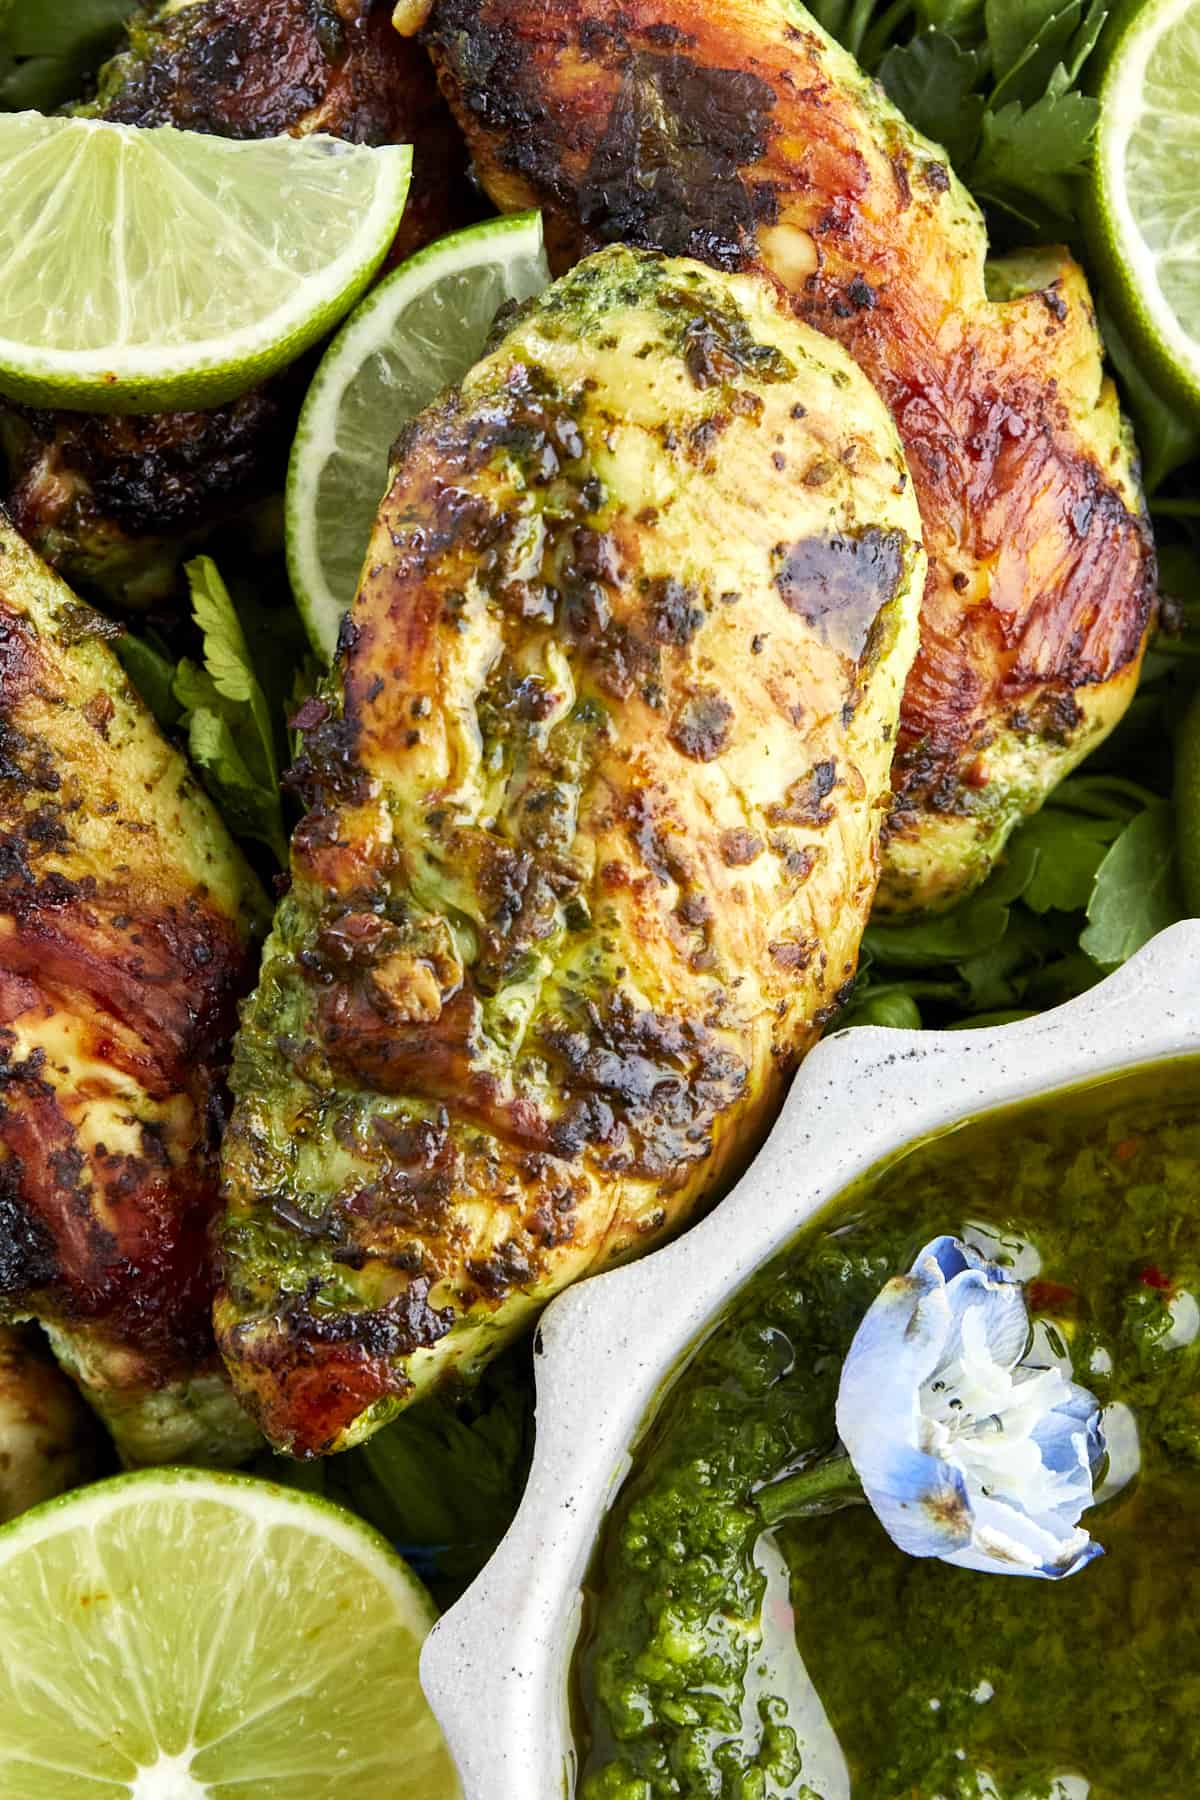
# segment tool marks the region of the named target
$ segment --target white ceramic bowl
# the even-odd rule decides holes
[[[970,1115],[1200,1047],[1200,920],[1162,933],[1124,968],[1080,999],[1022,1023],[958,1034],[867,1029],[834,1033],[807,1058],[763,1151],[728,1198],[688,1235],[638,1264],[586,1281],[551,1304],[538,1332],[537,1439],[530,1481],[514,1524],[481,1576],[433,1630],[422,1656],[421,1677],[459,1766],[467,1800],[565,1800],[573,1792],[574,1756],[567,1709],[568,1682],[580,1611],[580,1586],[605,1512],[629,1466],[629,1449],[668,1372],[735,1288],[789,1240],[806,1218],[880,1158]]]

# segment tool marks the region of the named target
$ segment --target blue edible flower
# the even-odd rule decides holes
[[[922,1248],[908,1274],[890,1279],[862,1319],[843,1366],[837,1402],[837,1429],[871,1506],[895,1543],[906,1552],[981,1571],[1056,1579],[1075,1573],[1103,1551],[1078,1524],[1094,1497],[1094,1481],[1105,1452],[1099,1402],[1055,1367],[1038,1367],[1025,1360],[1032,1336],[1023,1288],[1009,1273],[957,1238],[942,1236]]]

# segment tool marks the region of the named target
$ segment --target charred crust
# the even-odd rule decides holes
[[[40,1217],[26,1205],[22,1192],[23,1167],[19,1159],[10,1154],[0,1165],[0,1297],[20,1303],[54,1283],[61,1272],[53,1236]],[[0,1133],[3,1129],[4,1112],[0,1110]]]
[[[340,713],[325,713],[306,731],[301,752],[284,778],[284,784],[311,810],[299,828],[299,846],[300,850],[323,843],[322,824],[328,809],[337,804],[352,804],[364,798],[370,784],[358,760],[359,729],[355,719]]]
[[[793,975],[801,974],[810,966],[820,947],[816,940],[806,939],[772,941],[768,946],[768,952],[775,965]]]
[[[605,1009],[588,1004],[577,1022],[546,1026],[542,1035],[546,1050],[560,1070],[571,1100],[549,1134],[554,1154],[573,1161],[589,1146],[602,1150],[602,1164],[610,1173],[627,1172],[681,1185],[688,1168],[711,1153],[711,1129],[718,1116],[736,1104],[748,1080],[746,1067],[702,1023],[635,1007],[624,996],[617,995]]]
[[[720,851],[723,862],[729,867],[742,867],[753,863],[762,853],[765,847],[761,836],[747,829],[732,829],[722,833],[720,840]]]
[[[833,817],[833,810],[824,803],[838,784],[836,760],[828,759],[817,763],[808,774],[791,785],[784,800],[767,808],[767,820],[774,825],[801,825],[817,827],[827,825]]]
[[[628,242],[701,259],[720,269],[737,270],[754,254],[758,224],[775,216],[775,195],[744,180],[742,170],[760,160],[767,146],[776,96],[770,85],[748,71],[705,68],[684,55],[635,52],[628,58],[614,106],[575,196],[578,218],[589,242]]]
[[[330,84],[335,61],[344,54],[345,44],[329,34],[327,14],[307,0],[262,0],[250,7],[245,0],[203,0],[203,26],[190,7],[135,28],[133,52],[110,69],[111,93],[101,93],[102,115],[115,122],[145,127],[166,125],[233,138],[251,138],[283,134],[319,105]]]
[[[485,1258],[469,1259],[466,1266],[469,1275],[484,1297],[494,1301],[502,1300],[512,1292],[527,1286],[532,1282],[535,1272],[524,1250],[514,1240],[507,1240],[496,1248]]]
[[[668,735],[670,741],[681,754],[694,761],[707,762],[717,759],[729,744],[735,709],[715,688],[706,688],[693,693],[679,709],[672,720]]]
[[[432,1282],[428,1277],[417,1275],[409,1279],[399,1293],[382,1308],[314,1312],[311,1304],[319,1289],[315,1284],[282,1312],[280,1320],[286,1338],[276,1346],[281,1357],[291,1351],[287,1339],[312,1347],[349,1347],[373,1363],[387,1366],[439,1342],[455,1322],[454,1309],[433,1307],[429,1299]],[[269,1363],[273,1358],[255,1358]]]

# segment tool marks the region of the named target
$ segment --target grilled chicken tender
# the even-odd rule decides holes
[[[109,1426],[126,1461],[241,1460],[258,1439],[221,1376],[209,1325],[214,1279],[209,1227],[217,1202],[216,1141],[222,1117],[221,1082],[238,998],[251,981],[253,940],[266,912],[263,895],[211,806],[133,693],[103,636],[109,630],[39,560],[7,523],[0,523],[0,1320],[42,1319],[58,1355]]]
[[[241,139],[322,131],[354,142],[414,144],[414,179],[393,254],[400,258],[472,216],[477,206],[466,180],[463,140],[439,95],[427,54],[392,31],[387,5],[363,0],[177,0],[130,24],[130,47],[109,64],[90,114],[133,126],[167,125]],[[9,467],[9,508],[21,532],[70,579],[119,609],[144,608],[172,592],[180,561],[222,523],[267,536],[273,521],[256,516],[266,497],[279,492],[308,372],[308,363],[215,410],[115,417],[7,406],[0,413],[0,437]]]
[[[558,266],[612,239],[696,256],[724,269],[765,269],[789,292],[797,316],[842,342],[883,395],[900,430],[920,502],[929,564],[918,656],[905,693],[879,907],[897,913],[946,906],[983,879],[1011,831],[1118,721],[1136,685],[1155,593],[1154,557],[1129,435],[1102,367],[1101,347],[1083,272],[1061,248],[989,261],[982,217],[938,149],[922,138],[795,0],[434,0],[411,0],[396,14],[403,30],[421,23],[489,194],[503,208],[545,207]]]
[[[35,1330],[0,1328],[0,1524],[29,1508],[91,1478],[96,1462],[96,1427],[74,1388],[61,1372]]]
[[[900,690],[913,653],[924,564],[918,514],[895,430],[867,381],[837,346],[793,321],[766,282],[614,247],[583,264],[522,313],[491,354],[401,437],[339,661],[339,692],[312,706],[300,773],[310,808],[293,841],[292,874],[234,1056],[235,1111],[222,1148],[228,1205],[217,1335],[235,1383],[273,1442],[300,1456],[348,1447],[452,1371],[480,1365],[555,1292],[583,1274],[644,1251],[716,1194],[760,1142],[792,1069],[847,991],[872,896]]]

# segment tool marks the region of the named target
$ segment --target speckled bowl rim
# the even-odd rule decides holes
[[[977,1031],[945,1033],[860,1029],[832,1034],[803,1064],[775,1127],[749,1170],[721,1205],[678,1241],[638,1263],[587,1281],[564,1293],[545,1312],[537,1335],[537,1438],[529,1484],[511,1529],[480,1576],[433,1630],[421,1655],[421,1679],[458,1764],[466,1800],[564,1800],[573,1792],[574,1756],[568,1710],[568,1678],[580,1613],[580,1587],[602,1518],[629,1466],[629,1450],[665,1378],[731,1292],[790,1239],[805,1219],[869,1167],[912,1141],[994,1108],[1200,1049],[1200,921],[1189,921],[1160,934],[1121,970],[1075,1001],[1023,1022]]]

